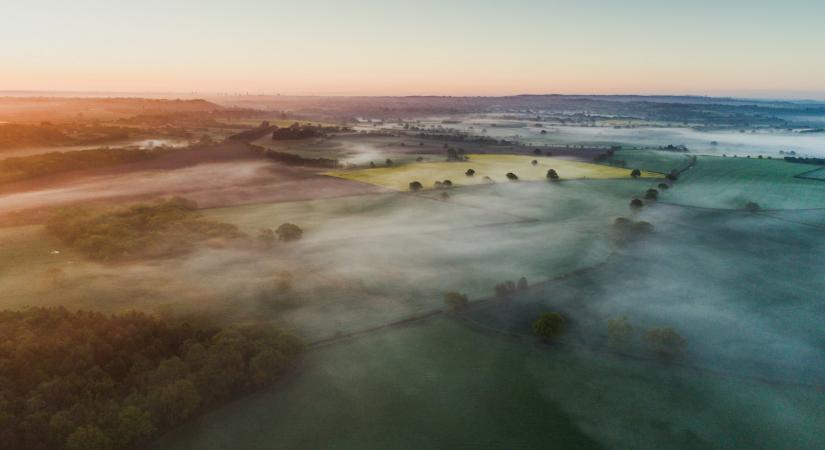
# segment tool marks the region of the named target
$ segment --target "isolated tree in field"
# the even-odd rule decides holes
[[[391,159],[387,158],[385,162],[385,165],[388,166],[393,166],[393,161]]]
[[[555,170],[553,169],[549,169],[546,175],[546,178],[551,181],[559,181],[559,176]]]
[[[418,162],[422,162],[424,159],[424,158],[420,156],[416,158],[417,163]],[[423,146],[423,143],[422,144]]]
[[[630,205],[631,209],[636,210],[643,208],[644,204],[642,200],[637,198],[633,198],[635,199],[631,200]]]
[[[450,309],[455,310],[462,309],[468,305],[468,299],[466,295],[455,291],[449,291],[444,294],[444,302]]]
[[[423,185],[418,181],[413,181],[409,183],[409,187],[410,191],[418,191],[422,189],[423,187]]]
[[[299,240],[302,238],[303,230],[296,225],[289,223],[284,223],[277,228],[276,233],[279,241],[289,242]]]
[[[263,228],[259,230],[258,239],[267,246],[272,246],[277,239],[275,231],[270,228]]]
[[[536,160],[532,160],[531,163],[531,165],[536,166],[538,163],[538,161]]]
[[[376,166],[374,162],[372,160],[370,163],[370,168],[376,168]]]
[[[466,176],[471,177],[475,175],[475,170],[471,168],[465,172],[465,174]]]
[[[443,186],[448,187],[452,187],[453,184],[451,180],[447,179],[442,182]]]
[[[565,320],[563,316],[556,312],[546,312],[541,314],[539,318],[533,323],[533,330],[534,334],[543,340],[548,341],[559,338],[564,332],[564,326]]]
[[[490,184],[494,183],[494,180],[488,176],[484,176],[483,181]]]
[[[508,172],[506,175],[507,179],[511,181],[516,181],[519,179],[517,175],[511,172]]]
[[[688,342],[671,327],[661,327],[649,330],[645,335],[645,339],[651,351],[660,358],[671,359],[682,355]]]
[[[535,150],[534,148],[533,154],[537,155],[541,155],[541,150],[537,148]]]
[[[630,343],[633,337],[633,327],[628,322],[627,317],[621,317],[615,318],[607,320],[608,334],[608,345],[614,348],[621,349],[626,348]]]
[[[518,281],[517,285],[517,289],[521,291],[529,289],[528,288],[528,282],[526,278],[527,277],[521,277]]]
[[[639,178],[641,175],[641,171],[638,169],[633,169],[631,173],[631,177],[635,178]]]
[[[761,208],[759,204],[751,201],[752,202],[747,202],[744,209],[750,212],[756,212],[760,211]]]
[[[645,199],[652,200],[657,200],[658,198],[658,194],[659,192],[655,189],[650,188],[646,191],[645,195]]]

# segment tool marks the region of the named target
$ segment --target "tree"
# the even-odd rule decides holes
[[[751,201],[746,203],[745,208],[746,211],[755,213],[756,212],[760,211],[761,208],[759,204]]]
[[[614,318],[607,321],[608,331],[608,344],[612,347],[619,349],[626,348],[630,342],[633,336],[633,327],[627,322],[627,317],[623,316],[623,317]]]
[[[631,209],[636,210],[643,208],[644,204],[642,200],[637,198],[633,198],[635,199],[631,200],[630,205]]]
[[[296,225],[289,223],[285,223],[280,225],[276,231],[279,240],[286,242],[296,241],[301,239],[303,232],[301,228]]]
[[[668,327],[662,327],[649,330],[644,336],[651,351],[659,357],[667,359],[676,358],[682,354],[688,342],[672,328]]]
[[[418,181],[413,181],[409,183],[409,187],[410,191],[418,191],[422,189],[423,187],[423,185]]]
[[[517,175],[511,172],[508,172],[506,175],[507,179],[511,181],[516,181],[519,179]]]
[[[532,160],[531,163],[531,165],[536,166],[538,163],[538,161],[536,160]]]
[[[264,243],[267,247],[271,247],[275,242],[277,238],[274,231],[270,228],[263,228],[259,230],[258,239]]]
[[[669,189],[669,185],[665,183],[661,183],[657,185],[660,190],[665,190]]]
[[[451,180],[444,180],[442,183],[443,186],[447,187],[451,187],[453,184]]]
[[[101,429],[92,425],[79,427],[68,437],[64,448],[67,450],[110,450],[112,447],[112,442],[110,438],[105,435]]]
[[[652,200],[657,200],[658,198],[658,194],[659,192],[655,189],[650,188],[646,191],[645,195],[645,199]]]
[[[549,169],[546,175],[546,178],[552,181],[559,181],[559,176],[555,170],[553,169]]]
[[[563,316],[556,312],[546,312],[541,314],[539,318],[533,323],[533,328],[534,334],[543,340],[554,340],[561,336],[564,332],[564,326],[565,320]]]
[[[450,309],[455,310],[465,308],[468,304],[468,299],[466,295],[455,291],[449,291],[444,294],[444,302]]]
[[[526,278],[527,277],[521,277],[518,281],[517,285],[517,289],[520,290],[527,290],[528,288],[528,282]]]
[[[676,181],[679,177],[680,173],[677,169],[673,169],[666,177],[668,180],[672,181]]]
[[[124,448],[134,447],[138,443],[147,439],[152,436],[155,430],[149,413],[134,406],[127,406],[122,409],[118,415],[117,435],[116,439],[119,447]]]
[[[633,169],[631,173],[631,177],[635,178],[639,178],[641,175],[641,171],[638,169]]]
[[[465,174],[466,176],[471,177],[475,175],[475,170],[471,168],[465,172]]]

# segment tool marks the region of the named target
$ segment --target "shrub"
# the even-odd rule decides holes
[[[668,327],[662,327],[649,330],[645,335],[645,339],[647,342],[651,351],[659,357],[669,359],[681,356],[688,342],[672,328]]]
[[[279,241],[287,242],[296,241],[301,239],[303,234],[303,230],[296,225],[289,223],[284,223],[277,228],[276,233]]]
[[[559,338],[564,332],[565,319],[562,315],[556,312],[546,312],[541,314],[539,318],[533,323],[533,328],[534,334],[543,340],[553,340]]]
[[[444,302],[450,309],[455,310],[465,308],[468,304],[468,299],[466,295],[458,292],[453,291],[449,291],[444,294]]]

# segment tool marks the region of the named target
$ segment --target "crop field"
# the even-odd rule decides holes
[[[298,448],[378,449],[427,448],[642,448],[725,449],[770,448],[821,449],[825,443],[825,436],[818,432],[825,417],[825,394],[802,388],[772,386],[603,354],[534,345],[531,341],[478,332],[447,318],[435,318],[423,323],[405,326],[311,350],[302,369],[284,385],[230,405],[170,433],[152,448],[211,450],[230,447],[247,449]],[[781,401],[781,414],[773,407]]]
[[[676,186],[662,195],[661,200],[671,203],[712,208],[743,209],[747,202],[756,202],[763,209],[797,209],[825,207],[825,181],[795,177],[797,175],[812,170],[810,165],[791,163],[780,160],[770,160],[766,159],[699,156],[696,166],[682,174]]]
[[[455,186],[474,185],[487,183],[483,178],[488,177],[495,182],[508,182],[506,174],[511,172],[517,175],[519,180],[532,181],[545,180],[549,169],[555,169],[562,180],[581,179],[620,179],[629,178],[632,170],[550,157],[538,157],[519,155],[504,155],[470,154],[467,162],[443,162],[408,164],[398,166],[369,169],[331,171],[327,175],[383,186],[402,191],[409,190],[409,182],[418,181],[426,188],[432,188],[436,181],[450,180]],[[661,175],[650,172],[643,172],[642,178],[655,178]],[[469,168],[475,171],[474,176],[464,175]],[[538,161],[536,165],[530,164],[534,160]]]

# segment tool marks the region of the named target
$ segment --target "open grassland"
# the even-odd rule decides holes
[[[704,449],[789,448],[818,450],[825,445],[825,436],[818,432],[825,417],[823,393],[801,388],[777,387],[684,370],[677,367],[637,361],[602,354],[533,345],[532,339],[522,340],[477,332],[443,317],[422,323],[393,329],[310,351],[302,371],[286,385],[235,403],[180,428],[157,442],[153,449],[205,450],[227,448],[261,449],[286,448],[388,449],[425,448],[606,448],[625,449],[656,448]]]
[[[621,166],[630,169],[637,169],[667,174],[674,170],[681,170],[689,165],[692,155],[685,153],[651,150],[622,149],[615,152],[613,156],[607,160],[608,164]]]
[[[668,191],[659,198],[663,201],[671,203],[702,207],[732,209],[743,209],[748,202],[755,202],[763,209],[788,209],[825,208],[825,181],[797,177],[796,175],[811,171],[813,166],[766,159],[699,156],[696,166],[682,174],[675,188]]]
[[[287,221],[304,229],[302,241],[265,247],[206,241],[189,254],[163,259],[116,264],[94,263],[76,254],[38,226],[0,228],[0,261],[7,263],[0,281],[0,305],[7,307],[63,304],[111,312],[135,308],[151,311],[213,314],[228,322],[266,321],[276,323],[311,339],[362,329],[441,307],[443,292],[458,289],[474,299],[490,296],[496,283],[525,276],[533,283],[602,262],[611,253],[607,233],[615,217],[628,214],[627,200],[643,191],[646,183],[629,179],[573,181],[565,183],[505,183],[452,190],[449,202],[432,193],[413,195],[395,193],[286,203],[249,205],[203,210],[204,219],[232,224],[254,238],[262,227],[272,229]]]
[[[408,164],[390,167],[383,167],[371,169],[330,171],[328,175],[374,184],[402,191],[408,190],[410,181],[418,181],[426,188],[431,188],[436,181],[450,180],[456,186],[482,184],[488,182],[483,179],[488,176],[493,182],[508,182],[507,173],[514,173],[521,180],[530,181],[545,180],[549,169],[555,169],[562,180],[581,179],[617,179],[630,178],[631,170],[550,157],[539,157],[516,155],[470,154],[467,162],[443,162]],[[643,172],[641,177],[654,178],[660,175],[650,172]],[[474,176],[464,175],[469,168],[475,171]],[[531,164],[535,160],[537,164]]]

